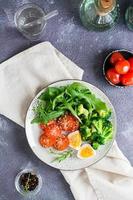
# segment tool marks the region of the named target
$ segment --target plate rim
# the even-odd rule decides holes
[[[112,147],[116,137],[117,131],[117,118],[116,113],[114,107],[111,102],[107,95],[100,89],[96,86],[86,81],[78,79],[61,79],[63,80],[59,80],[49,83],[51,84],[47,84],[45,87],[41,87],[39,92],[34,96],[29,105],[25,116],[24,125],[26,137],[29,145],[32,151],[37,157],[40,161],[49,166],[55,169],[61,170],[64,171],[75,171],[80,170],[93,166],[95,164],[96,164],[104,158],[108,153]],[[114,127],[114,133],[113,138],[111,142],[110,146],[107,150],[102,156],[102,157],[98,159],[93,163],[89,165],[84,167],[80,167],[75,169],[65,169],[54,166],[52,166],[49,164],[43,161],[37,154],[31,146],[28,139],[26,124],[27,124],[27,119],[29,108],[30,108],[32,103],[33,103],[35,99],[41,92],[54,84],[62,82],[66,82],[67,81],[79,82],[83,83],[88,84],[95,88],[101,92],[103,93],[106,98],[110,103],[112,107],[114,115],[115,126]]]

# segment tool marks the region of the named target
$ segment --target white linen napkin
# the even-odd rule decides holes
[[[26,112],[31,101],[38,91],[42,88],[49,84],[58,80],[67,79],[82,79],[83,71],[51,45],[48,41],[37,45],[15,56],[4,62],[0,66],[0,113],[22,126],[24,126],[24,123]],[[61,171],[67,181],[70,185],[71,190],[76,200],[133,200],[133,169],[128,161],[121,152],[118,147],[115,142],[112,148],[106,157],[96,164],[91,167],[85,169],[74,171]]]
[[[30,103],[35,96],[41,88],[43,88],[49,84],[56,81],[66,79],[81,79],[83,75],[83,70],[76,65],[67,58],[56,49],[48,42],[44,42],[37,45],[22,52],[8,60],[4,62],[0,65],[0,113],[19,124],[19,125],[24,126],[24,122],[26,113]]]

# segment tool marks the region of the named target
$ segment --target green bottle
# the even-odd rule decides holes
[[[129,30],[133,31],[133,6],[131,6],[127,8],[125,15],[126,24]]]
[[[90,30],[103,31],[107,30],[113,27],[118,21],[120,12],[119,9],[119,5],[116,0],[83,0],[80,6],[80,17],[82,22],[84,26]]]

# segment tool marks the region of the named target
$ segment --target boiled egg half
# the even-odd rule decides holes
[[[69,142],[69,146],[74,149],[78,150],[80,147],[82,142],[81,135],[79,131],[77,131],[70,133],[68,136]]]
[[[96,152],[95,151],[91,146],[92,145],[86,144],[85,144],[81,146],[79,150],[78,149],[77,157],[81,159],[85,159],[92,158],[94,155],[95,157]]]

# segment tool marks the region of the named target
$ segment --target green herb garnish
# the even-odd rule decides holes
[[[51,162],[59,162],[59,163],[72,156],[73,154],[73,150],[63,151],[65,152],[60,153],[54,152],[54,151],[50,149],[50,151],[48,151],[56,156],[56,158]]]
[[[29,184],[30,180],[30,172],[28,175],[27,181],[26,181],[24,186],[23,187],[24,191],[27,192],[29,191],[29,186],[30,188]]]

